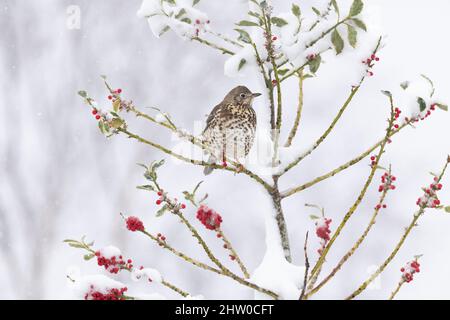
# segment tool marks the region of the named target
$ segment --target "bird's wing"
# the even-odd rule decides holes
[[[206,121],[206,126],[204,130],[204,132],[209,129],[212,124],[213,126],[214,120],[218,117],[224,117],[229,111],[226,104],[221,103],[216,106],[213,109],[209,115]]]

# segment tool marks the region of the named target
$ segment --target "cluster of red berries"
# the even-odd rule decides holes
[[[92,115],[96,118],[94,119],[99,120],[101,119],[101,115],[98,109],[94,108],[92,110]]]
[[[437,104],[431,104],[427,111],[421,114],[423,114],[421,117],[420,115],[412,118],[412,119],[405,118],[405,121],[411,121],[412,123],[422,121],[429,117],[432,113],[432,112],[436,110],[436,108]]]
[[[110,100],[114,101],[119,98],[120,98],[120,95],[122,91],[122,89],[118,88],[120,89],[113,90],[109,96],[107,98]]]
[[[127,229],[133,232],[138,231],[144,231],[145,229],[143,222],[138,218],[134,216],[131,216],[126,218],[126,223]]]
[[[378,62],[381,59],[378,57],[374,54],[373,53],[370,57],[365,60],[362,61],[362,63],[368,66],[367,72],[368,76],[372,76],[374,75],[373,71],[370,70],[374,67],[375,63],[374,61]]]
[[[427,188],[423,188],[424,194],[424,195],[417,200],[416,203],[419,207],[424,208],[435,208],[440,205],[440,200],[438,199],[437,192],[438,191],[442,189],[442,184],[438,182],[439,180],[436,176],[434,179],[434,183],[430,184],[431,185]]]
[[[371,166],[375,166],[377,163],[377,156],[373,155],[370,157],[371,162]]]
[[[398,117],[399,119],[401,113],[402,113],[400,109],[397,106],[394,110],[394,119],[397,120],[398,120]],[[394,124],[394,128],[397,129],[399,128],[399,125],[398,124]]]
[[[205,205],[202,204],[197,211],[197,215],[196,216],[199,221],[208,229],[211,230],[215,230],[219,228],[222,222],[222,218],[217,212],[210,208]],[[221,234],[218,234],[218,238],[219,236]]]
[[[195,22],[195,27],[196,27],[195,31],[195,35],[198,37],[200,33],[200,30],[204,28],[205,24],[210,24],[210,20],[202,21],[200,19],[196,19]]]
[[[318,249],[318,253],[321,254],[326,245],[330,239],[331,230],[330,229],[330,225],[332,221],[332,219],[324,218],[320,218],[322,219],[318,219],[315,223],[316,229],[316,234],[321,240],[321,248]]]
[[[108,257],[103,256],[101,251],[96,251],[94,255],[98,258],[97,259],[98,266],[102,266],[109,272],[115,274],[117,274],[120,270],[125,269],[130,269],[133,267],[131,258],[125,261],[122,256],[123,255]]]
[[[107,293],[103,293],[94,289],[96,288],[92,285],[90,286],[90,290],[89,292],[85,294],[84,299],[87,300],[125,300],[125,298],[124,293],[128,290],[127,287],[119,288],[121,289],[113,288],[108,290]]]
[[[187,206],[183,203],[178,203],[178,199],[176,198],[173,199],[173,201],[167,197],[166,193],[161,189],[161,190],[157,192],[157,195],[160,197],[156,200],[156,204],[160,206],[163,202],[167,202],[170,206],[171,208],[180,209],[185,209],[186,207]]]
[[[166,241],[166,237],[160,233],[157,234],[157,239],[159,246],[163,246],[163,243],[167,242]]]
[[[420,272],[420,265],[418,261],[417,260],[413,260],[413,261],[407,263],[406,266],[401,268],[400,270],[402,273],[402,279],[408,283],[412,281],[413,279],[413,275]]]
[[[396,188],[396,187],[393,183],[398,179],[394,176],[387,172],[386,172],[382,175],[381,179],[381,183],[378,190],[380,192],[382,192],[386,190],[395,190]]]

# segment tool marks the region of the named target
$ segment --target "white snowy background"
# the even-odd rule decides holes
[[[195,242],[173,217],[155,218],[155,196],[135,189],[143,181],[141,169],[135,165],[166,157],[156,151],[121,137],[107,140],[100,134],[90,112],[77,95],[78,90],[85,89],[101,103],[107,103],[100,75],[105,73],[113,85],[124,89],[124,95],[142,107],[157,106],[170,113],[182,127],[192,130],[194,121],[201,121],[232,87],[242,83],[255,91],[263,91],[258,74],[242,78],[227,78],[223,72],[225,57],[197,43],[182,40],[170,32],[158,40],[152,35],[145,20],[135,16],[142,0],[56,1],[0,0],[0,83],[0,299],[69,299],[77,297],[66,281],[66,274],[102,274],[94,261],[84,262],[81,252],[62,243],[62,239],[86,236],[98,246],[115,245],[139,264],[158,269],[166,279],[194,295],[201,294],[210,299],[252,298],[252,292],[228,279],[197,269],[156,246],[140,235],[127,232],[118,212],[140,216],[152,232],[162,232],[175,247],[204,259]],[[445,0],[379,0],[371,4],[370,18],[378,24],[376,31],[387,36],[374,77],[367,81],[334,132],[314,154],[280,180],[281,189],[307,181],[354,157],[377,141],[383,133],[387,113],[386,98],[379,93],[381,89],[391,90],[403,81],[423,73],[434,80],[439,97],[446,102],[450,101],[448,88],[450,45],[448,40],[450,3]],[[383,164],[392,164],[394,174],[398,177],[397,190],[388,195],[388,209],[382,212],[366,241],[341,271],[315,298],[341,299],[354,290],[390,252],[411,218],[422,186],[430,182],[429,171],[439,171],[450,149],[450,114],[438,112],[414,129],[405,129],[388,148]],[[200,168],[170,162],[160,170],[161,181],[172,195],[191,188],[204,179],[201,190],[209,192],[208,204],[223,215],[223,228],[250,269],[254,270],[264,256],[264,210],[271,210],[271,203],[261,188],[244,176],[216,172],[205,179]],[[404,299],[449,299],[450,215],[429,210],[395,259],[375,284],[359,297],[365,299],[386,299],[400,278],[400,266],[421,253],[422,272],[411,283],[404,286],[397,297]],[[302,266],[304,233],[315,228],[309,216],[313,211],[304,207],[304,203],[321,204],[336,224],[354,201],[368,173],[368,161],[363,161],[348,171],[285,200],[284,205],[295,263]],[[351,80],[350,63],[361,63],[347,59],[335,63],[330,59],[321,68],[317,78],[306,82],[304,116],[295,144],[305,148],[324,131],[346,97]],[[327,258],[326,271],[345,253],[367,223],[378,197],[375,184]],[[233,23],[246,17],[247,1],[231,0],[225,5],[218,1],[202,0],[199,7],[209,14],[213,28],[232,35]],[[142,121],[134,123],[142,134],[170,146],[173,142],[168,132]],[[297,83],[286,82],[284,119],[289,128],[294,115]],[[177,297],[159,284],[144,284],[129,288],[150,294],[157,291],[170,298]],[[79,30],[66,27],[72,6],[80,9],[81,21]],[[450,179],[446,177],[440,197],[443,204],[450,204]],[[261,124],[268,121],[266,107],[258,101],[255,106]],[[214,249],[225,254],[214,234],[204,232]],[[315,260],[319,240],[310,236],[310,259]],[[275,1],[276,11],[287,11],[291,1]],[[130,276],[117,276],[116,280],[128,282]],[[192,207],[186,215],[194,220]]]

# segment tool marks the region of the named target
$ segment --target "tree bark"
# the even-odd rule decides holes
[[[277,223],[279,231],[281,242],[285,257],[288,262],[292,262],[288,232],[281,204],[281,197],[279,192],[278,183],[278,176],[273,176],[274,184],[273,190],[271,194],[274,206],[276,212],[276,216],[275,216]]]

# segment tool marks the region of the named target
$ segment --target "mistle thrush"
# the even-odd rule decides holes
[[[260,93],[252,93],[246,86],[237,86],[228,93],[220,104],[215,107],[210,114],[207,119],[206,127],[203,133],[203,141],[210,156],[208,162],[212,164],[221,159],[225,164],[226,158],[232,159],[238,162],[247,156],[253,144],[257,121],[256,114],[252,106],[253,99],[261,95]],[[205,175],[211,173],[213,168],[207,165],[204,170]]]

